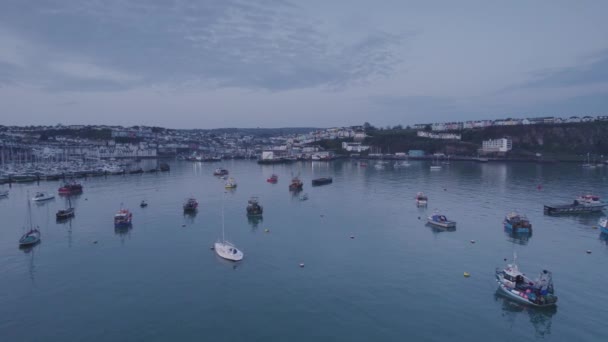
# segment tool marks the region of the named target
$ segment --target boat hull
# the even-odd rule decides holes
[[[531,225],[529,226],[514,225],[511,223],[507,221],[505,221],[504,224],[504,228],[509,231],[511,231],[514,233],[531,233],[532,229]]]
[[[556,302],[541,305],[541,304],[534,303],[523,297],[519,295],[519,291],[512,289],[507,288],[505,285],[498,283],[498,293],[510,299],[520,303],[534,307],[541,308],[550,308],[556,306]]]
[[[456,227],[456,222],[452,221],[441,222],[435,221],[431,219],[428,219],[427,222],[432,225],[435,226],[443,228],[452,228]]]
[[[214,245],[214,249],[217,255],[222,258],[227,260],[234,261],[239,261],[243,259],[243,253],[235,247],[225,243],[217,242]]]
[[[312,180],[312,186],[318,186],[330,184],[334,181],[333,180],[332,178],[319,178],[321,179],[316,179]]]
[[[544,205],[544,213],[550,215],[573,214],[600,213],[605,208],[607,204],[600,204],[596,205]]]

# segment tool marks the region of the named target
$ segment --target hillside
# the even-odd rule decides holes
[[[363,143],[381,149],[382,153],[405,152],[412,149],[419,149],[429,153],[439,152],[454,155],[476,155],[484,140],[508,137],[513,140],[513,149],[507,157],[531,157],[538,153],[550,158],[578,160],[588,153],[599,156],[608,155],[608,122],[602,121],[595,122],[562,124],[558,125],[538,125],[498,126],[465,130],[454,132],[462,135],[462,141],[421,138],[416,135],[416,130],[410,129],[370,129],[366,132],[368,136]]]

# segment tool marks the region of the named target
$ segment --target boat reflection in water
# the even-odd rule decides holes
[[[532,236],[532,231],[526,232],[517,231],[513,231],[507,228],[504,228],[504,232],[507,237],[507,240],[513,243],[521,245],[527,245],[529,241],[529,240]]]
[[[256,230],[257,229],[259,224],[262,223],[263,223],[263,216],[247,216],[248,222],[250,226],[251,224],[252,230]]]
[[[527,315],[535,331],[536,337],[544,337],[551,334],[552,317],[557,313],[557,307],[555,306],[544,308],[538,308],[526,306],[510,300],[503,295],[498,289],[495,294],[495,301],[502,303],[502,316],[506,318],[512,327],[514,327],[517,321],[520,320]]]
[[[123,236],[129,235],[129,234],[133,228],[132,224],[128,224],[130,225],[116,226],[115,225],[114,231],[116,235]]]

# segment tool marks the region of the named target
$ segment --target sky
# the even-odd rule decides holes
[[[608,115],[608,1],[474,1],[304,0],[166,0],[1,0],[0,5],[0,125],[98,124],[160,126],[174,128],[266,127],[325,127],[355,125],[369,122],[377,126],[514,117],[592,115]]]

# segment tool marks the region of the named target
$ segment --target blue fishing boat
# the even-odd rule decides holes
[[[528,219],[525,215],[513,212],[506,214],[503,224],[505,229],[511,231],[515,233],[530,233],[532,230],[532,226]]]
[[[432,225],[437,226],[444,228],[453,228],[456,226],[456,222],[454,221],[449,220],[445,215],[439,214],[437,212],[427,218],[427,222]]]
[[[608,217],[603,217],[599,220],[598,224],[602,233],[607,234],[608,234]]]

